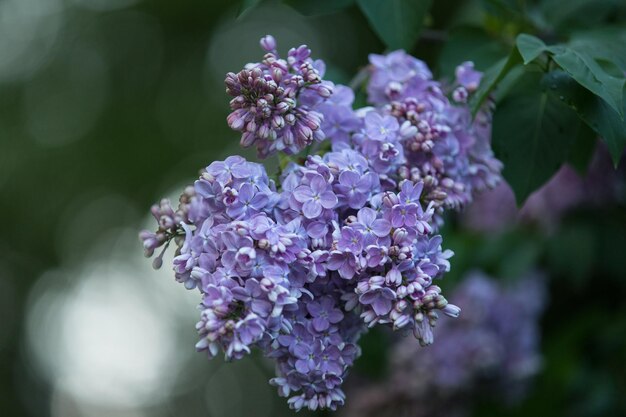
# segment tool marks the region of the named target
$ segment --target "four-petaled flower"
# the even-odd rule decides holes
[[[374,111],[366,113],[365,120],[365,134],[371,139],[379,141],[390,141],[395,137],[399,129],[399,124],[396,118],[387,115],[383,116]]]
[[[233,218],[240,218],[240,217],[256,213],[264,209],[269,201],[269,197],[265,194],[257,191],[256,186],[245,182],[240,188],[236,200],[227,206],[227,214]]]
[[[245,178],[251,174],[251,171],[249,166],[244,158],[240,156],[231,156],[222,161],[216,161],[211,163],[206,169],[207,173],[213,176],[220,184],[225,184],[231,180],[231,178]]]
[[[322,332],[328,329],[330,325],[338,323],[343,319],[344,315],[337,307],[333,299],[328,297],[323,298],[307,303],[306,307],[308,312],[313,318],[312,324],[315,330],[319,332]]]
[[[352,171],[343,171],[339,176],[339,183],[334,187],[338,195],[347,203],[349,207],[356,209],[362,208],[369,198],[372,190],[377,182],[377,178],[372,172],[364,175],[360,175],[356,172]]]
[[[300,203],[302,203],[302,211],[305,217],[309,219],[317,218],[321,214],[323,209],[332,209],[337,205],[338,201],[337,197],[332,190],[332,188],[320,174],[311,174],[309,184],[307,185],[301,185],[296,188],[293,193],[294,198]]]
[[[377,218],[377,214],[376,211],[368,207],[364,207],[357,212],[357,223],[353,224],[353,227],[362,232],[364,237],[364,246],[366,247],[375,243],[378,238],[382,238],[388,236],[392,227],[388,220],[381,218]]]
[[[405,226],[415,226],[417,223],[420,205],[413,203],[405,204],[401,203],[396,205],[392,208],[391,215],[391,223],[394,228]]]
[[[341,231],[341,237],[338,243],[338,249],[342,251],[348,251],[356,255],[360,254],[363,248],[363,236],[361,232],[354,228],[350,227],[343,227]]]
[[[389,313],[392,307],[392,301],[396,298],[396,294],[388,287],[374,286],[360,296],[359,301],[363,304],[371,306],[375,313],[379,316],[383,316],[388,313]]]

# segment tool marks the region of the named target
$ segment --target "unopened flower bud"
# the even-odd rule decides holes
[[[270,35],[267,35],[262,38],[261,37],[260,44],[261,46],[265,51],[270,52],[275,51],[277,46],[276,41],[274,37]]]

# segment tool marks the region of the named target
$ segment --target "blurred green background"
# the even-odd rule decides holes
[[[156,273],[143,257],[136,231],[149,225],[148,208],[162,196],[172,196],[210,162],[238,152],[238,137],[225,123],[229,103],[223,87],[224,74],[259,58],[258,38],[270,32],[278,39],[280,51],[306,42],[328,65],[327,79],[346,83],[367,61],[367,54],[385,49],[356,6],[318,17],[306,17],[278,1],[267,1],[236,19],[239,5],[231,1],[195,0],[0,0],[0,219],[0,416],[225,416],[266,417],[292,414],[267,382],[273,370],[261,357],[235,363],[210,362],[194,352],[197,294],[183,291],[166,268]],[[626,416],[626,211],[621,198],[598,207],[574,209],[549,234],[542,225],[508,227],[503,231],[484,233],[466,231],[454,217],[443,232],[446,246],[456,251],[448,287],[464,271],[478,266],[499,277],[513,277],[537,265],[550,272],[550,304],[542,324],[544,367],[526,401],[513,410],[494,404],[480,404],[474,415]],[[491,24],[479,1],[437,0],[431,10],[426,31],[412,52],[440,74],[449,75],[452,66],[470,57],[462,42],[472,38],[460,25]],[[373,333],[364,342],[364,352],[356,371],[371,378],[384,378],[385,337]],[[490,45],[475,53],[478,67],[483,70],[501,50]]]

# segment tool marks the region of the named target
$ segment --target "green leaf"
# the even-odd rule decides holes
[[[475,115],[489,95],[499,82],[504,79],[508,73],[522,62],[522,58],[516,47],[510,53],[508,57],[502,59],[486,71],[483,76],[480,86],[472,96],[469,104],[473,115]]]
[[[585,123],[581,123],[576,136],[573,139],[573,143],[570,148],[567,158],[567,162],[582,176],[586,174],[589,164],[594,153],[596,143],[598,134]]]
[[[606,143],[613,160],[614,165],[617,166],[626,146],[626,121],[621,119],[615,111],[603,100],[590,92],[581,86],[565,72],[557,70],[546,74],[543,83],[556,95],[576,111],[580,118],[603,139]]]
[[[236,14],[236,17],[239,18],[243,16],[249,12],[252,9],[260,4],[262,0],[241,0],[240,3],[239,8]]]
[[[327,14],[337,12],[350,6],[356,2],[356,0],[314,0],[316,1],[308,0],[284,0],[285,3],[302,14],[308,16],[313,16]]]
[[[521,34],[517,37],[516,44],[526,66],[544,52],[548,51],[555,62],[581,85],[604,100],[619,114],[620,118],[624,118],[623,98],[626,79],[618,64],[613,64],[613,57],[606,55],[595,58],[582,49],[577,49],[571,46],[558,45],[548,47],[541,39],[525,34]],[[588,43],[584,49],[592,49]]]
[[[547,47],[543,41],[536,37],[531,35],[525,34],[519,34],[516,40],[516,45],[520,53],[523,58],[524,65],[526,65],[533,61],[540,55],[547,50]]]
[[[376,33],[387,46],[389,49],[401,49],[410,50],[418,40],[426,14],[430,8],[432,0],[357,0],[359,6]]]
[[[601,98],[619,114],[620,118],[624,118],[623,98],[626,79],[622,76],[621,78],[615,77],[606,72],[596,61],[584,52],[575,50],[571,48],[562,46],[556,46],[548,48],[553,54],[553,58],[556,63],[581,85]]]
[[[525,72],[509,95],[499,103],[493,119],[493,145],[495,153],[504,163],[503,174],[513,189],[519,205],[534,191],[548,180],[560,167],[566,159],[571,145],[580,125],[577,115],[557,98],[540,88],[541,73]]]
[[[512,68],[504,78],[498,83],[496,87],[491,94],[490,97],[493,97],[494,101],[497,103],[501,101],[508,94],[510,90],[514,88],[517,82],[524,74],[526,70],[526,67],[519,65]]]
[[[626,28],[622,27],[604,27],[600,29],[581,31],[573,33],[568,45],[574,49],[579,50],[587,54],[592,58],[601,61],[610,61],[619,67],[622,72],[626,72]]]

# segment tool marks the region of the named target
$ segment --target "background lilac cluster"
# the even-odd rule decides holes
[[[451,102],[423,63],[401,52],[371,57],[369,99],[378,106],[353,110],[354,91],[323,80],[324,64],[311,59],[307,46],[291,49],[286,60],[279,58],[274,38],[267,36],[260,41],[266,55],[261,63],[249,64],[237,74],[229,73],[225,81],[233,112],[227,117],[230,127],[242,132],[241,145],[257,147],[260,158],[281,151],[288,156],[305,150],[297,159],[283,158],[281,175],[270,179],[263,166],[236,156],[211,163],[182,195],[175,211],[166,199],[151,210],[159,225],[156,232],[143,231],[140,235],[148,256],[164,245],[153,264],[158,268],[167,245],[174,241],[177,250],[173,263],[176,280],[202,294],[198,349],[212,358],[222,351],[227,359],[240,359],[257,347],[276,362],[276,377],[270,381],[295,409],[336,408],[344,403],[343,380],[359,353],[358,338],[367,328],[379,324],[413,334],[421,346],[431,344],[439,311],[456,318],[461,310],[448,302],[434,282],[449,270],[452,251],[442,249],[442,237],[434,234],[442,209],[460,207],[469,202],[474,191],[496,184],[500,166],[489,150],[489,111],[484,109],[473,124],[465,102],[481,78],[469,62],[458,68],[456,83],[450,87]]]
[[[405,338],[397,341],[391,350],[389,363],[390,373],[383,383],[353,385],[348,391],[353,399],[345,410],[344,416],[417,416],[424,417],[441,415],[441,410],[445,410],[446,415],[459,417],[468,415],[471,410],[469,405],[478,398],[497,398],[513,404],[522,398],[532,377],[539,371],[541,364],[539,348],[539,319],[546,303],[546,278],[535,272],[528,273],[511,285],[500,282],[480,272],[471,272],[466,276],[452,295],[452,300],[464,307],[464,314],[457,320],[442,320],[437,330],[437,344],[419,351],[411,340]]]

